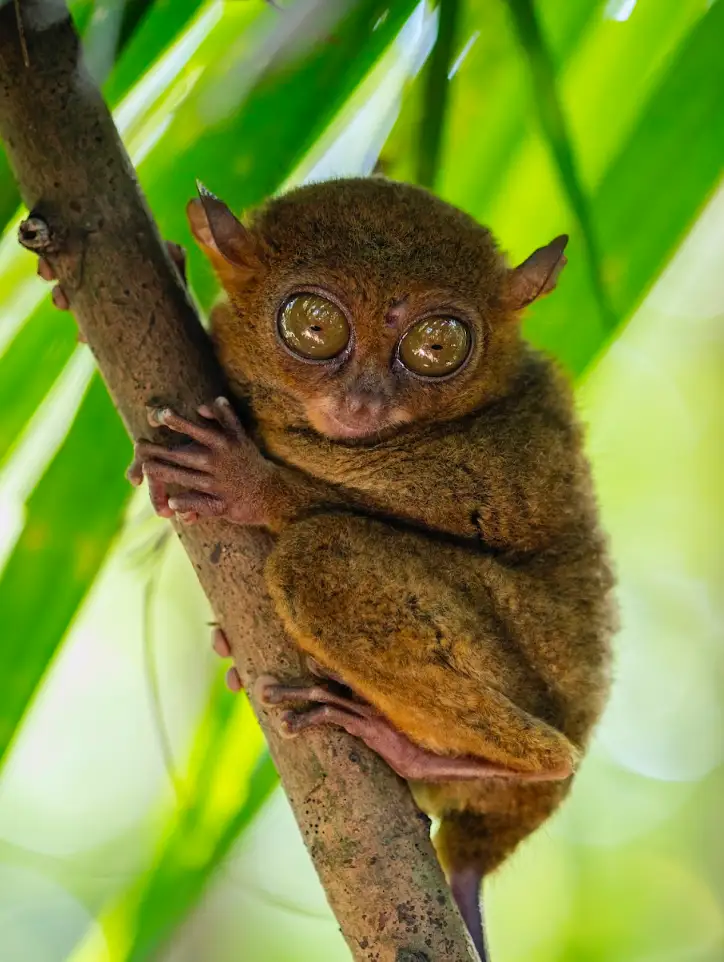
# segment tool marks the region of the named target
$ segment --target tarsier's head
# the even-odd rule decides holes
[[[462,212],[421,189],[379,178],[339,180],[302,187],[267,203],[244,226],[220,200],[205,192],[187,208],[193,232],[213,265],[233,306],[214,327],[215,346],[228,376],[257,385],[273,398],[279,418],[338,440],[357,443],[377,439],[415,423],[457,418],[504,392],[522,353],[517,321],[521,308],[552,289],[565,260],[566,237],[558,237],[515,269],[509,269],[488,231]]]

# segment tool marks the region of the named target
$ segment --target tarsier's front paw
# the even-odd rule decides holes
[[[139,485],[147,478],[152,503],[157,514],[167,518],[177,514],[185,523],[193,523],[202,518],[222,518],[240,524],[267,524],[264,494],[269,475],[269,466],[248,436],[227,398],[217,398],[213,403],[199,407],[198,411],[205,423],[201,425],[182,417],[169,407],[154,408],[149,411],[149,423],[153,426],[164,426],[191,439],[191,443],[170,447],[144,440],[136,441],[134,459],[126,474],[132,484]],[[167,491],[169,484],[182,489],[169,496]]]

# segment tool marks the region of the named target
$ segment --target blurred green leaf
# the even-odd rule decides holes
[[[438,174],[449,92],[449,74],[454,60],[461,10],[461,0],[440,0],[438,7],[439,20],[436,41],[424,73],[424,110],[420,125],[417,183],[432,190]]]
[[[79,606],[94,579],[120,526],[130,487],[123,474],[131,449],[125,431],[100,379],[95,376],[81,406],[72,431],[29,499],[26,523],[0,580],[0,608],[3,624],[3,644],[0,648],[0,675],[4,680],[0,714],[0,761],[4,756],[24,711]]]
[[[7,157],[0,145],[0,230],[8,222],[17,208],[20,202],[19,193],[15,184]]]
[[[104,98],[114,107],[155,62],[169,45],[178,41],[187,26],[203,7],[207,0],[157,0],[153,3],[143,0],[127,1],[119,38],[119,56],[103,87]]]
[[[721,104],[724,87],[724,58],[721,51],[724,34],[724,3],[716,2],[686,39],[623,150],[612,164],[595,197],[593,210],[606,256],[606,273],[620,314],[630,313],[659,273],[715,187],[719,184],[724,170],[724,111]]]
[[[554,62],[541,31],[532,0],[508,0],[516,30],[522,47],[526,55],[533,85],[534,97],[542,129],[557,165],[560,178],[566,192],[568,203],[576,218],[583,238],[586,256],[603,329],[610,331],[617,322],[603,281],[598,241],[596,237],[589,201],[578,174],[577,164],[557,90]]]
[[[234,842],[250,825],[278,784],[278,777],[247,698],[230,694],[220,679],[214,687],[208,710],[197,733],[195,749],[181,804],[170,820],[148,870],[102,910],[100,918],[112,962],[138,962],[155,958],[177,925],[188,916],[210,878],[229,855]],[[99,962],[96,942],[92,939],[77,946],[69,962]]]
[[[529,90],[526,63],[522,57],[504,4],[478,0],[467,0],[462,8],[455,46],[455,73],[449,82],[448,107],[438,190],[453,202],[469,210],[475,208],[479,198],[489,195],[495,188],[528,130]],[[567,62],[604,0],[578,0],[563,4],[555,0],[544,0],[537,7],[549,48],[558,69]],[[397,125],[384,151],[386,173],[397,179],[414,181],[417,175],[417,149],[424,110],[425,88],[421,82],[410,84]]]
[[[604,277],[620,324],[626,320],[648,290],[693,221],[697,213],[722,177],[724,151],[724,119],[719,92],[724,86],[724,62],[719,53],[724,29],[724,5],[716,2],[688,34],[641,113],[639,120],[592,198],[592,214],[600,244]],[[605,330],[586,307],[588,283],[573,255],[555,296],[536,305],[529,324],[530,336],[564,360],[572,372],[579,375],[605,347],[613,331]],[[571,245],[572,253],[580,242],[574,235]],[[555,206],[550,204],[549,213],[555,214]]]
[[[477,22],[478,36],[453,80],[440,190],[441,194],[490,226],[516,263],[559,233],[570,233],[569,262],[554,296],[532,306],[525,330],[536,343],[555,354],[573,374],[581,373],[610,337],[610,325],[602,321],[586,256],[586,242],[546,141],[532,121],[536,114],[535,93],[527,79],[527,64],[503,5],[473,5],[478,16],[465,23],[461,40]],[[625,24],[581,13],[581,4],[559,4],[547,0],[536,5],[550,52],[548,84],[556,73],[561,113],[565,118],[576,157],[580,157],[580,183],[591,199],[590,227],[599,246],[602,276],[619,324],[625,319],[626,306],[619,303],[609,271],[610,257],[616,255],[604,243],[595,200],[596,187],[605,171],[626,148],[626,142],[658,86],[672,68],[673,57],[706,11],[701,0],[660,0],[659,4],[638,5]],[[633,152],[626,155],[631,175],[646,179],[648,158]],[[654,279],[641,277],[642,291]],[[699,184],[702,200],[710,188]],[[669,121],[676,128],[675,115]]]
[[[89,23],[93,14],[95,0],[71,0],[68,5],[75,27],[79,34],[83,34]]]
[[[220,833],[208,848],[199,837],[199,813],[196,806],[185,812],[178,827],[146,882],[145,890],[133,926],[134,936],[130,948],[124,958],[126,962],[148,962],[153,959],[179,923],[185,918],[196,903],[208,881],[229,854],[234,842],[249,826],[278,784],[278,775],[268,752],[264,751],[245,784],[247,788],[246,798],[235,814],[222,823]]]
[[[48,390],[69,359],[77,345],[77,328],[71,315],[57,311],[48,300],[35,310],[10,344],[5,353],[0,355],[0,410],[4,411],[0,424],[0,468],[35,410],[39,407]]]

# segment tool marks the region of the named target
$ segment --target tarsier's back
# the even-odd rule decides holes
[[[519,319],[523,307],[552,290],[564,263],[565,236],[556,239],[510,270],[489,232],[464,214],[417,188],[374,179],[311,185],[272,201],[242,226],[221,202],[207,196],[190,207],[191,225],[224,284],[227,298],[213,313],[213,340],[233,389],[250,406],[256,439],[273,469],[259,491],[267,506],[263,521],[278,535],[267,569],[269,589],[290,635],[328,679],[354,692],[330,694],[323,707],[285,719],[294,730],[325,723],[339,724],[363,738],[411,783],[421,806],[442,819],[435,843],[465,917],[483,954],[477,903],[478,879],[493,869],[552,812],[567,791],[608,692],[612,579],[569,389],[554,367],[521,339]]]

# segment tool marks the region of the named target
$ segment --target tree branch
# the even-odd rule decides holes
[[[80,46],[63,0],[24,0],[20,5],[30,67],[25,67],[14,5],[0,0],[0,132],[26,204],[50,228],[44,249],[66,292],[115,402],[132,436],[149,436],[145,406],[154,398],[188,413],[223,390],[223,379],[201,326],[167,256],[107,108],[82,65]],[[341,732],[313,732],[292,741],[281,740],[264,711],[255,706],[295,815],[328,897],[354,958],[379,962],[469,962],[475,957],[429,841],[427,820],[415,808],[406,786],[365,746]],[[217,615],[228,634],[238,669],[248,687],[261,672],[289,676],[300,674],[299,657],[285,638],[271,607],[263,581],[263,564],[272,542],[266,534],[211,522],[177,531]]]

